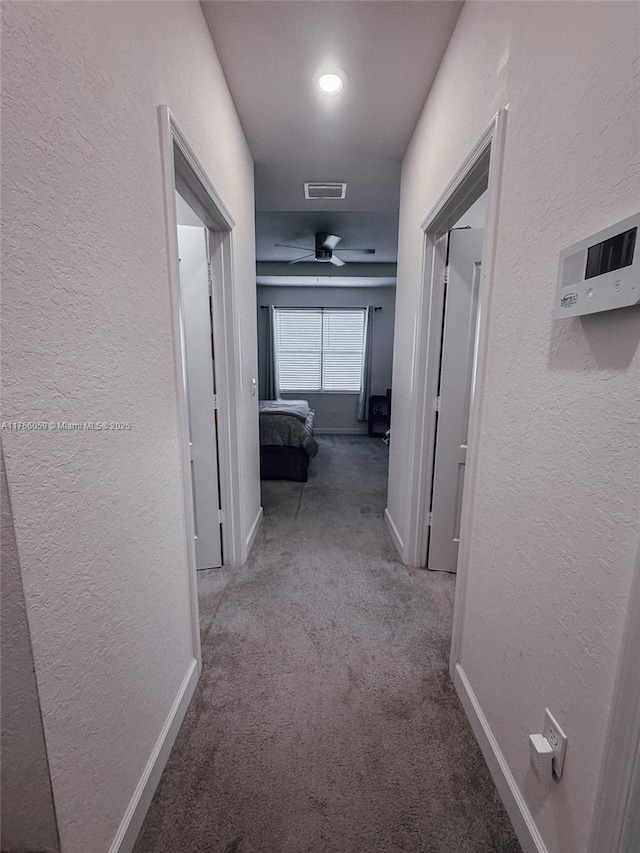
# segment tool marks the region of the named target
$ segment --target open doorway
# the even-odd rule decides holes
[[[238,417],[239,369],[235,328],[237,320],[232,283],[232,238],[234,221],[167,107],[161,106],[159,112],[169,263],[178,414],[180,425],[185,535],[192,610],[192,636],[195,656],[201,666],[200,638],[196,570],[243,563],[244,546],[240,534]]]
[[[388,448],[384,443],[390,424],[398,223],[397,209],[360,211],[338,209],[328,194],[303,203],[292,198],[292,210],[273,209],[279,204],[267,188],[265,192],[257,192],[256,233],[261,474],[263,481],[281,479],[305,482],[327,474],[342,453],[346,459],[371,457],[364,467],[377,470],[386,481]],[[387,194],[376,205],[395,207]],[[313,445],[305,433],[303,419],[313,432]],[[286,407],[294,420],[284,421]],[[309,444],[307,456],[298,443]],[[310,203],[327,209],[306,209]]]
[[[500,110],[423,222],[424,250],[422,305],[416,318],[415,343],[415,394],[412,411],[412,436],[407,451],[417,462],[407,487],[409,525],[405,539],[401,544],[388,517],[388,525],[407,565],[458,572],[451,653],[452,667],[457,659],[458,631],[463,603],[470,522],[470,496],[474,489],[477,439],[481,414],[490,296],[507,110]]]
[[[323,465],[323,458],[332,454],[334,447],[351,445],[356,448],[382,442],[387,433],[391,377],[395,291],[393,287],[321,286],[300,286],[293,282],[288,286],[258,285],[258,329],[261,413],[260,414],[262,479],[297,479],[297,471],[280,464],[281,452],[274,445],[279,439],[278,426],[283,423],[280,412],[303,401],[312,413],[312,423],[308,421],[318,448],[299,474],[314,477]],[[296,435],[292,424],[291,438]]]
[[[296,286],[295,281],[287,287],[258,286],[259,326],[260,391],[262,400],[275,395],[287,399],[305,393],[317,414],[316,432],[323,434],[367,434],[368,430],[368,398],[372,395],[384,395],[391,382],[395,288],[391,287],[312,287]]]

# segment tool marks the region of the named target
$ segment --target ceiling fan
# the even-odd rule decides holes
[[[308,247],[295,246],[284,244],[275,244],[275,246],[298,249],[309,253],[288,263],[292,264],[297,263],[311,259],[316,262],[328,262],[338,266],[343,266],[346,262],[332,253],[342,238],[342,237],[324,232],[319,232],[315,234],[315,251],[309,251]],[[358,252],[362,254],[374,254],[376,249],[342,249],[341,252]]]

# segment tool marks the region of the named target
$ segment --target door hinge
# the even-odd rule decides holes
[[[212,274],[212,269],[211,262],[207,262],[208,283],[209,291],[209,295],[212,296],[213,281]]]
[[[439,396],[435,398],[435,410],[436,412],[440,412],[441,402],[441,397]]]
[[[218,511],[218,521],[221,525],[224,521],[224,514],[222,510],[220,508]]]
[[[218,409],[218,404],[217,395],[215,394],[213,394],[213,409],[216,410]]]
[[[428,525],[429,527],[432,526],[433,518],[433,514],[434,513],[430,512],[428,514]]]

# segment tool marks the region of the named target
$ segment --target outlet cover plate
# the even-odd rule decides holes
[[[553,749],[554,753],[552,763],[553,772],[556,779],[560,779],[562,777],[567,745],[567,736],[557,722],[547,707],[545,710],[545,716],[543,734]]]

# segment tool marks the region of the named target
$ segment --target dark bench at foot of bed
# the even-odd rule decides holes
[[[304,449],[285,446],[262,445],[261,450],[261,479],[282,479],[300,482],[306,482],[308,478],[308,472],[309,456]]]

